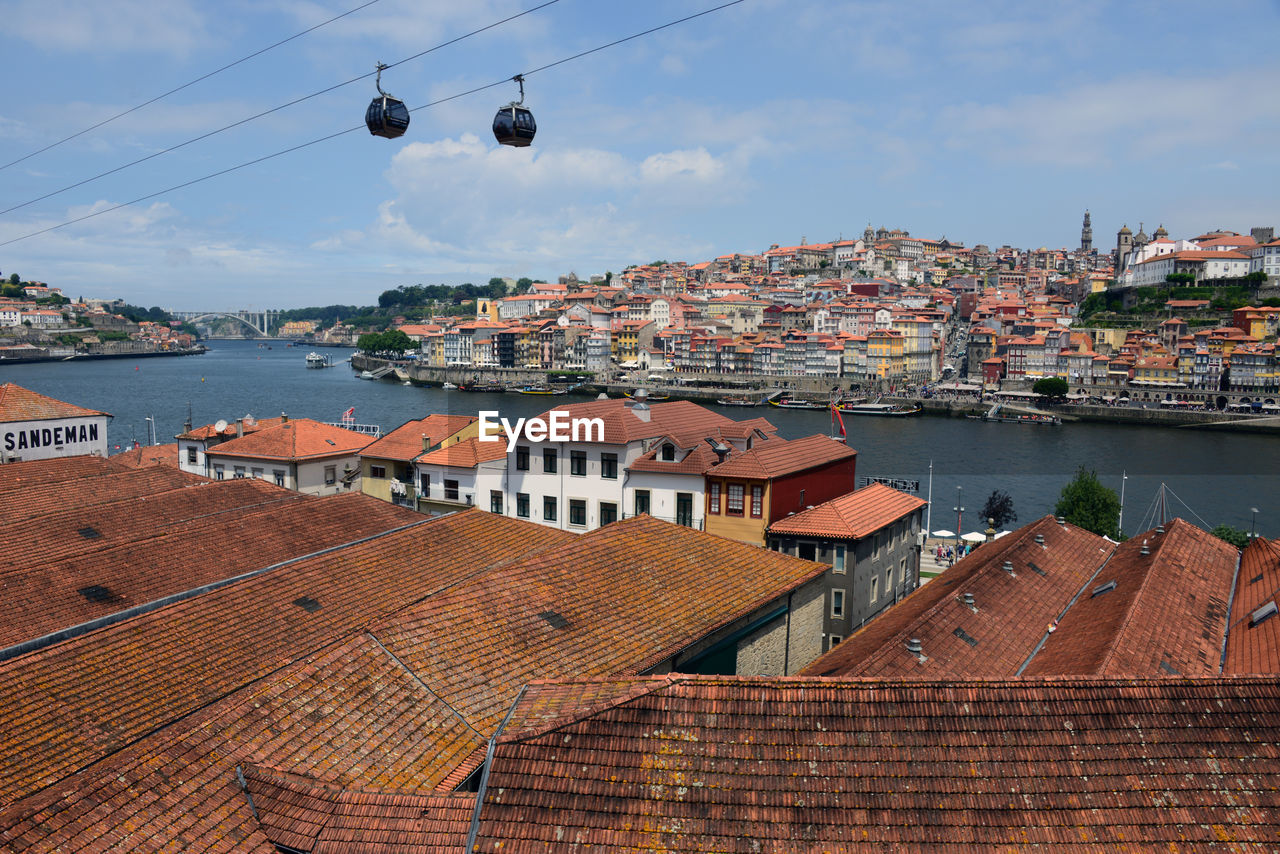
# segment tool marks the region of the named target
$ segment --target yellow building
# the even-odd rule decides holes
[[[414,463],[420,457],[430,452],[479,435],[479,421],[475,416],[434,414],[423,419],[408,422],[365,448],[359,453],[362,492],[382,500],[411,507],[416,506],[417,488],[414,475]]]

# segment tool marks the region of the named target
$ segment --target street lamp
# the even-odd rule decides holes
[[[957,529],[956,533],[957,543],[957,550],[959,547],[960,540],[962,529],[962,514],[965,508],[962,505],[962,486],[957,486],[957,502],[953,509],[957,514]]]

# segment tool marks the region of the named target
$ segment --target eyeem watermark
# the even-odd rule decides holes
[[[547,419],[539,417],[519,418],[513,423],[499,415],[498,411],[479,411],[479,440],[486,442],[499,442],[504,434],[507,438],[507,450],[511,453],[522,438],[529,443],[554,442],[604,442],[604,423],[602,418],[592,418],[570,417],[566,411],[553,410]]]

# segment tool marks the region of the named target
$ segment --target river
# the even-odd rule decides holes
[[[857,474],[919,480],[921,497],[928,497],[932,462],[931,529],[957,530],[957,498],[965,509],[959,522],[964,532],[984,527],[977,514],[994,488],[1010,493],[1021,524],[1051,512],[1060,490],[1080,465],[1096,470],[1104,483],[1120,493],[1124,472],[1124,530],[1131,535],[1152,526],[1153,503],[1162,482],[1186,505],[1170,497],[1170,512],[1208,528],[1224,522],[1249,531],[1256,506],[1256,530],[1268,536],[1280,536],[1280,438],[1174,428],[1077,423],[1058,426],[1032,426],[935,417],[887,418],[844,415],[849,444],[858,451]],[[334,422],[353,406],[357,423],[378,424],[386,431],[427,414],[496,410],[509,419],[537,414],[550,406],[549,398],[511,394],[472,394],[358,379],[347,364],[321,370],[305,368],[306,348],[272,342],[269,349],[250,341],[210,341],[210,352],[200,356],[27,364],[0,366],[0,381],[11,382],[64,401],[112,413],[108,429],[109,447],[147,441],[150,416],[160,443],[172,442],[189,413],[195,426],[250,415],[261,418],[281,414]],[[826,412],[711,407],[733,419],[766,416],[788,438],[832,431]],[[336,363],[350,356],[351,350],[323,349]]]

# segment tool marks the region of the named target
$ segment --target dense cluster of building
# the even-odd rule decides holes
[[[771,248],[757,255],[732,254],[696,264],[660,262],[582,283],[571,275],[556,283],[533,283],[526,293],[478,302],[475,318],[403,324],[399,327],[420,346],[416,359],[428,367],[476,369],[519,368],[607,373],[615,369],[666,370],[717,377],[821,377],[869,387],[922,386],[945,378],[992,385],[1057,376],[1079,385],[1144,385],[1242,391],[1275,391],[1280,383],[1274,344],[1279,308],[1245,307],[1226,324],[1205,300],[1168,300],[1169,323],[1152,330],[1087,329],[1077,319],[1080,303],[1089,295],[1116,290],[1126,294],[1150,282],[1166,287],[1173,281],[1206,285],[1238,283],[1254,271],[1270,282],[1280,266],[1280,244],[1266,228],[1246,236],[1220,231],[1172,242],[1162,227],[1153,238],[1121,231],[1113,254],[1095,251],[1087,215],[1079,250],[969,249],[949,241],[914,238],[902,231],[869,230],[862,239]],[[1163,358],[1178,359],[1174,374],[1168,374]]]

